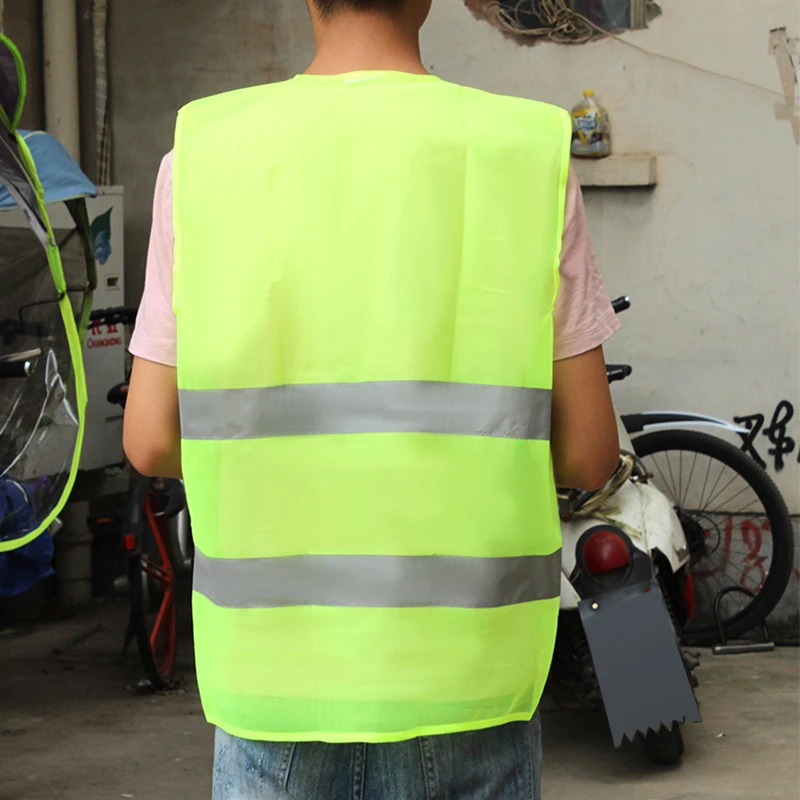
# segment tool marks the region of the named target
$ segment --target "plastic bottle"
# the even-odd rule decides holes
[[[584,94],[584,99],[572,109],[573,135],[571,151],[573,156],[589,158],[601,158],[611,154],[611,146],[610,127],[608,114],[595,99],[594,89],[585,89]]]

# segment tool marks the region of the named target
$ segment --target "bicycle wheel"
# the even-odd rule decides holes
[[[695,616],[684,630],[684,641],[696,645],[709,645],[719,642],[719,634],[713,612],[714,600],[721,589],[737,586],[753,592],[754,598],[736,593],[728,595],[722,610],[722,627],[728,639],[740,636],[762,623],[778,603],[790,580],[794,554],[794,534],[786,505],[777,487],[764,470],[744,453],[728,442],[706,434],[684,430],[662,430],[634,438],[634,448],[658,488],[671,499],[681,520],[692,558],[691,571],[695,600]]]
[[[130,556],[129,561],[131,609],[131,621],[143,666],[148,679],[155,689],[163,689],[171,684],[174,669],[177,637],[175,597],[175,576],[169,552],[166,528],[161,512],[159,496],[154,492],[149,492],[145,497],[142,509],[143,519],[142,534],[137,551]]]

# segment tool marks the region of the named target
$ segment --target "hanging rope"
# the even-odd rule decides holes
[[[676,64],[778,97],[785,98],[784,93],[763,85],[693,63],[671,55],[644,47],[617,33],[605,29],[568,7],[565,0],[520,0],[512,11],[507,0],[477,0],[484,15],[489,23],[512,34],[522,36],[547,36],[554,41],[564,43],[584,43],[596,35],[613,39],[644,54]],[[535,14],[542,21],[553,27],[529,28],[520,19],[520,14]]]
[[[576,12],[567,4],[567,0],[519,0],[512,10],[509,3],[504,3],[499,0],[482,0],[482,9],[488,21],[495,26],[515,35],[528,36],[548,36],[553,42],[568,43],[583,43],[588,41],[600,31],[605,33],[582,15]],[[521,20],[521,15],[535,15],[542,23],[541,27],[532,28]]]

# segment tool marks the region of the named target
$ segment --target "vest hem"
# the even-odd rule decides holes
[[[213,715],[206,714],[206,721],[234,737],[251,741],[290,742],[321,742],[334,744],[355,743],[364,743],[375,744],[405,741],[422,737],[483,730],[515,722],[530,722],[539,704],[531,710],[507,715],[503,717],[469,723],[421,727],[394,733],[336,733],[315,731],[307,732],[294,732],[276,733],[253,731],[229,725]]]

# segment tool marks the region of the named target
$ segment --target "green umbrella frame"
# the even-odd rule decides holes
[[[0,180],[23,212],[31,229],[44,249],[52,278],[71,357],[78,422],[77,438],[70,466],[70,471],[61,496],[52,509],[35,529],[16,539],[0,540],[0,552],[8,552],[26,545],[48,530],[64,507],[72,490],[79,467],[86,420],[87,390],[82,348],[89,322],[93,292],[96,286],[96,267],[85,198],[77,198],[66,202],[81,239],[86,260],[87,284],[78,288],[85,295],[77,321],[69,294],[76,288],[67,286],[59,248],[46,208],[43,189],[31,153],[18,128],[26,97],[27,79],[23,60],[18,49],[10,39],[0,33],[0,147]]]

